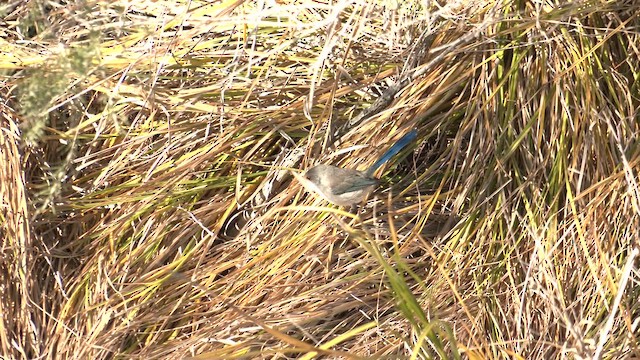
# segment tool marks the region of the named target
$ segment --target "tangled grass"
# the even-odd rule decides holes
[[[30,0],[0,4],[0,66],[3,76],[0,111],[0,290],[0,350],[6,359],[183,359],[342,358],[351,359],[640,359],[638,294],[640,122],[640,4],[633,1],[337,1],[42,1]],[[383,187],[356,209],[338,208],[307,192],[291,175],[319,162],[360,169],[370,166],[387,145],[414,127],[420,139],[382,169]]]

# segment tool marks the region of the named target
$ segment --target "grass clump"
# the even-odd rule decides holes
[[[3,79],[0,155],[1,316],[0,350],[6,358],[139,358],[254,359],[258,358],[485,359],[618,359],[639,357],[638,328],[639,142],[639,6],[632,2],[579,1],[571,2],[337,2],[82,2],[75,4],[53,1],[2,4],[0,67]],[[354,209],[336,208],[307,191],[290,175],[320,162],[364,170],[390,142],[415,127],[419,139],[379,172],[384,184],[368,202]]]

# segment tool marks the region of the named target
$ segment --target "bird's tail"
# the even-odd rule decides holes
[[[417,137],[417,131],[414,129],[408,133],[401,138],[382,155],[379,160],[370,167],[366,172],[367,176],[372,176],[375,171],[386,162],[400,151],[412,141]]]

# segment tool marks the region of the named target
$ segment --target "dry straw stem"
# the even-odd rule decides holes
[[[0,6],[0,68],[2,72],[0,116],[0,352],[5,358],[132,359],[283,359],[287,358],[422,359],[640,359],[638,283],[640,128],[640,4],[634,1],[443,1],[261,1],[34,1],[8,1]],[[364,170],[390,143],[415,126],[420,138],[379,171],[383,181],[375,195],[353,210],[334,207],[306,191],[291,175],[319,162]]]

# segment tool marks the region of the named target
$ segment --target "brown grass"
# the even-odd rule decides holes
[[[638,284],[640,125],[640,5],[633,1],[487,2],[384,2],[98,1],[13,1],[0,6],[0,67],[2,74],[0,116],[0,350],[6,359],[68,358],[73,359],[283,359],[287,358],[448,359],[640,359]],[[350,212],[306,192],[290,174],[321,162],[361,169],[371,165],[390,142],[415,127],[420,138],[382,169],[383,184],[369,201]]]

